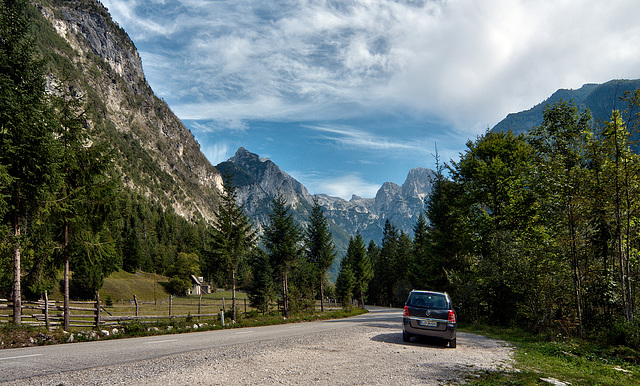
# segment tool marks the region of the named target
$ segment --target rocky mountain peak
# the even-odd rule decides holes
[[[240,147],[236,152],[233,157],[230,158],[229,161],[242,166],[256,166],[254,165],[262,161],[258,155],[250,152],[243,147]]]
[[[423,200],[428,196],[432,189],[433,180],[436,178],[436,174],[433,170],[421,167],[410,169],[407,178],[402,186],[402,194],[405,196],[411,196],[418,197]]]
[[[417,168],[410,171],[402,187],[392,182],[387,182],[382,185],[374,198],[363,198],[354,194],[348,201],[338,197],[332,197],[322,194],[317,195],[319,202],[328,218],[350,236],[360,232],[364,238],[373,240],[377,242],[381,240],[384,222],[388,219],[401,230],[410,232],[418,215],[424,210],[424,199],[431,191],[431,179],[436,173],[426,168]],[[312,203],[312,197],[304,186],[279,168],[272,160],[263,159],[243,148],[239,148],[230,160],[216,166],[224,175],[226,171],[233,173],[234,182],[238,190],[238,199],[255,223],[263,223],[268,217],[270,203],[276,192],[280,192],[294,208],[297,217],[303,221],[308,220],[308,211]],[[349,238],[343,235],[342,245],[346,247]]]

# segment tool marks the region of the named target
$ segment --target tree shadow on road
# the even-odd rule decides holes
[[[405,346],[414,346],[436,348],[443,349],[447,349],[448,342],[445,340],[436,339],[424,337],[413,337],[411,342],[404,342],[402,339],[402,331],[395,333],[390,333],[380,334],[375,336],[370,339],[374,341]]]

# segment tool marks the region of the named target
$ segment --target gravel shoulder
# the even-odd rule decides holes
[[[430,341],[402,342],[400,322],[375,321],[363,323],[332,331],[261,341],[245,345],[231,345],[215,350],[201,350],[149,360],[13,381],[15,385],[81,385],[145,384],[149,385],[296,384],[351,385],[360,384],[431,385],[459,383],[469,374],[484,371],[507,370],[511,368],[512,348],[503,342],[476,335],[459,332],[457,349],[451,349]]]

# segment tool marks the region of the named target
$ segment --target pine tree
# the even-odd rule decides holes
[[[269,223],[265,228],[263,237],[266,250],[269,255],[272,267],[280,274],[283,308],[285,317],[289,317],[289,292],[288,283],[289,275],[293,269],[299,262],[302,256],[303,232],[295,221],[286,200],[282,195],[278,193],[272,202],[272,213],[269,218]]]
[[[336,293],[336,297],[341,303],[345,307],[350,307],[353,296],[354,287],[355,283],[355,279],[353,271],[349,259],[345,258],[341,261],[340,270],[336,282],[335,289]]]
[[[373,276],[372,264],[364,244],[361,234],[358,232],[355,237],[351,237],[347,250],[347,254],[345,258],[348,262],[353,275],[353,294],[359,296],[360,305],[363,309],[365,305],[364,295],[368,288],[369,282]]]
[[[223,185],[224,191],[218,206],[217,216],[213,224],[212,241],[212,256],[209,258],[219,264],[225,272],[231,275],[232,293],[232,320],[236,321],[236,298],[237,274],[240,267],[247,259],[256,247],[257,235],[252,223],[244,213],[242,206],[236,205],[237,198],[236,189],[232,182],[230,176],[225,176]]]
[[[53,99],[53,108],[55,112],[55,134],[58,145],[57,163],[59,171],[53,207],[54,221],[59,225],[61,236],[60,243],[64,269],[64,326],[65,331],[69,329],[70,261],[74,260],[74,270],[84,273],[85,277],[79,277],[75,287],[82,292],[82,298],[93,298],[94,294],[102,285],[104,275],[112,272],[101,262],[112,259],[115,252],[112,245],[102,244],[112,242],[106,239],[100,240],[100,234],[104,229],[108,203],[112,201],[113,184],[109,177],[112,166],[108,146],[91,137],[87,119],[83,106],[82,96],[75,93],[73,86],[67,86],[67,80],[58,85],[56,95]]]
[[[251,306],[266,314],[270,311],[270,305],[275,297],[275,285],[273,279],[273,270],[269,261],[269,257],[265,252],[260,249],[256,248],[250,259],[250,263],[252,274],[252,279],[249,284],[247,290],[248,296]]]
[[[332,265],[336,257],[336,253],[331,234],[328,228],[328,220],[324,215],[323,210],[318,201],[317,197],[314,197],[312,210],[309,220],[310,224],[306,231],[306,246],[307,260],[315,266],[318,272],[320,284],[321,312],[324,312],[324,285],[327,278],[327,272]]]
[[[15,324],[21,324],[21,256],[23,237],[23,223],[41,207],[45,188],[56,175],[52,154],[54,144],[50,110],[46,101],[42,65],[34,57],[34,43],[30,33],[31,21],[28,15],[30,4],[24,0],[6,0],[0,3],[0,163],[5,182],[0,196],[6,197],[6,221],[11,226],[13,238],[13,311]]]

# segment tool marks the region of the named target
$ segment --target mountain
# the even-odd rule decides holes
[[[528,110],[516,113],[508,114],[506,118],[494,126],[492,130],[498,132],[511,130],[516,134],[524,133],[535,127],[543,123],[543,112],[545,107],[561,99],[568,101],[573,100],[580,112],[589,109],[595,122],[604,122],[610,119],[611,112],[615,109],[623,110],[627,108],[627,104],[619,99],[627,91],[633,91],[640,88],[640,79],[634,80],[612,80],[603,84],[585,84],[580,89],[574,90],[561,89],[552,94],[548,99]]]
[[[96,0],[41,0],[36,6],[39,14],[35,15],[39,54],[49,65],[47,83],[49,90],[60,84],[82,96],[86,103],[88,119],[100,137],[113,145],[116,167],[124,185],[188,219],[202,218],[212,221],[222,180],[220,174],[206,159],[193,135],[172,112],[165,102],[155,96],[144,76],[141,60],[134,44],[125,32],[111,18],[106,8]]]
[[[48,88],[62,83],[75,90],[86,100],[88,118],[101,137],[111,143],[115,152],[114,159],[123,185],[161,204],[188,219],[203,218],[209,221],[214,218],[223,174],[232,173],[240,202],[259,227],[268,220],[272,198],[279,192],[286,197],[300,223],[306,223],[313,199],[305,187],[269,160],[240,148],[232,158],[214,167],[207,161],[193,135],[171,111],[164,101],[155,96],[144,76],[141,60],[135,46],[126,33],[111,18],[106,8],[96,0],[41,0],[37,6],[38,49],[49,65]],[[350,237],[360,231],[365,240],[380,242],[385,221],[389,220],[401,230],[411,232],[417,216],[424,210],[424,200],[430,191],[433,171],[419,168],[411,171],[402,187],[390,182],[385,183],[373,198],[354,197],[350,200],[322,195],[318,198],[332,224],[331,229],[340,252],[345,252]]]
[[[389,182],[384,183],[374,198],[362,198],[355,195],[349,200],[322,194],[316,196],[324,211],[326,217],[334,224],[331,228],[338,249],[344,253],[350,236],[360,232],[366,241],[373,240],[377,243],[381,242],[384,225],[387,219],[400,230],[411,233],[417,217],[425,208],[425,199],[430,192],[435,171],[423,168],[417,168],[411,170],[402,186]],[[313,197],[302,184],[282,170],[269,159],[263,159],[241,147],[228,161],[215,165],[222,175],[230,174],[238,193],[239,203],[244,206],[247,214],[257,224],[264,224],[268,219],[271,201],[278,192],[284,196],[292,207],[296,218],[302,223],[306,223],[312,203]]]

